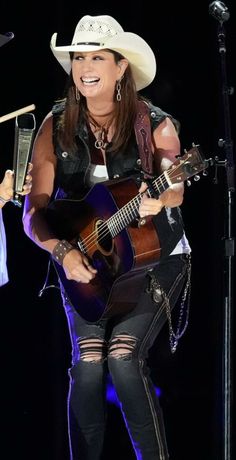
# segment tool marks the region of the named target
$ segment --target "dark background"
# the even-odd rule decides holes
[[[154,82],[142,93],[182,122],[181,136],[182,150],[191,148],[192,142],[200,145],[206,157],[225,159],[224,149],[218,149],[218,139],[225,137],[220,58],[217,37],[218,21],[208,14],[209,3],[203,0],[189,3],[172,1],[160,2],[135,1],[132,7],[127,1],[81,3],[73,1],[10,2],[5,0],[1,2],[0,21],[0,33],[13,32],[15,36],[13,40],[0,49],[1,68],[0,116],[33,103],[36,105],[35,115],[38,128],[56,98],[62,96],[66,75],[51,53],[49,45],[51,35],[57,31],[63,43],[70,43],[77,22],[84,15],[110,14],[118,20],[125,30],[139,34],[150,44],[157,58],[158,70]],[[223,414],[222,374],[223,328],[225,294],[224,281],[225,264],[223,239],[227,228],[227,181],[224,167],[218,168],[216,184],[214,180],[216,168],[211,166],[206,177],[186,188],[185,201],[182,207],[187,235],[192,247],[192,287],[189,326],[174,355],[170,352],[167,327],[163,329],[150,355],[153,379],[160,390],[171,460],[222,460]],[[68,460],[67,430],[66,423],[67,369],[70,365],[70,345],[65,317],[57,290],[49,290],[39,299],[38,294],[44,283],[48,260],[47,255],[33,244],[24,234],[21,221],[22,209],[10,204],[2,210],[7,234],[9,281],[0,291],[1,321],[1,412],[3,442],[1,455],[5,460],[19,458],[38,460]],[[115,459],[133,460],[134,458],[119,410],[116,405],[109,403],[107,432],[104,459]],[[226,41],[226,67],[229,86],[235,86],[236,18],[235,4],[232,0],[226,2],[231,14],[230,20],[225,23]],[[0,158],[1,178],[5,168],[12,168],[13,156],[15,119],[0,124]],[[230,116],[233,139],[235,131],[235,95],[230,100]]]

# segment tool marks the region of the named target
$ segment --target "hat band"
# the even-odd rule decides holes
[[[79,43],[74,43],[73,46],[82,45],[98,46],[104,46],[104,43],[96,42],[77,42]]]

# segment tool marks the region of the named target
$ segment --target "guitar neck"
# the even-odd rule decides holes
[[[144,193],[149,195],[149,197],[153,197],[157,198],[173,184],[181,183],[187,180],[192,176],[196,176],[196,180],[198,180],[196,174],[206,169],[210,160],[205,160],[196,145],[182,156],[179,156],[169,169],[165,171],[159,176],[157,178],[148,180],[148,189],[143,193],[140,193],[114,214],[106,223],[109,229],[111,236],[114,237],[120,233],[124,229],[133,221],[139,217],[139,209],[142,197]]]
[[[153,197],[158,198],[160,194],[164,192],[171,185],[171,181],[168,180],[168,176],[165,171],[162,175],[157,178],[153,179],[148,183],[148,187],[146,191],[138,194],[123,207],[115,213],[112,217],[108,219],[107,224],[110,233],[113,238],[119,234],[123,230],[132,222],[139,217],[139,209],[142,197],[144,193],[149,195],[149,197]]]

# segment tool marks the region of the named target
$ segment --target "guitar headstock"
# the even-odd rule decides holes
[[[177,158],[177,159],[167,171],[168,176],[172,184],[177,183],[183,182],[194,176],[196,176],[199,172],[204,171],[208,168],[209,164],[209,160],[206,160],[200,150],[200,145],[193,145],[193,147],[182,155]]]

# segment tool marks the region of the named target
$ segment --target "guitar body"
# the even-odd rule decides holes
[[[134,221],[113,238],[106,222],[113,216],[130,200],[137,195],[137,187],[133,179],[131,178],[112,183],[97,183],[82,200],[59,199],[51,203],[47,210],[47,218],[56,235],[60,239],[65,239],[83,252],[90,260],[92,264],[99,272],[89,284],[78,283],[72,280],[67,280],[63,268],[54,261],[54,264],[62,284],[71,303],[83,318],[93,323],[104,316],[110,316],[132,307],[138,298],[147,268],[157,262],[161,251],[158,236],[151,220],[140,226],[138,225],[138,221]],[[116,300],[118,294],[119,301]]]
[[[46,217],[56,236],[60,239],[65,239],[75,246],[90,259],[92,265],[97,269],[98,273],[95,278],[88,284],[78,283],[66,278],[63,268],[57,263],[53,262],[68,298],[80,315],[88,321],[94,322],[105,316],[111,316],[132,309],[139,298],[143,288],[147,271],[160,259],[161,251],[158,235],[150,217],[146,221],[144,225],[139,225],[138,212],[142,196],[138,191],[136,184],[132,178],[96,184],[82,200],[72,200],[62,199],[56,200],[49,205],[46,213]],[[173,163],[169,169],[150,181],[145,193],[152,197],[161,195],[172,184],[181,183],[200,172],[205,170],[211,160],[205,160],[197,146],[193,145],[191,149]]]

